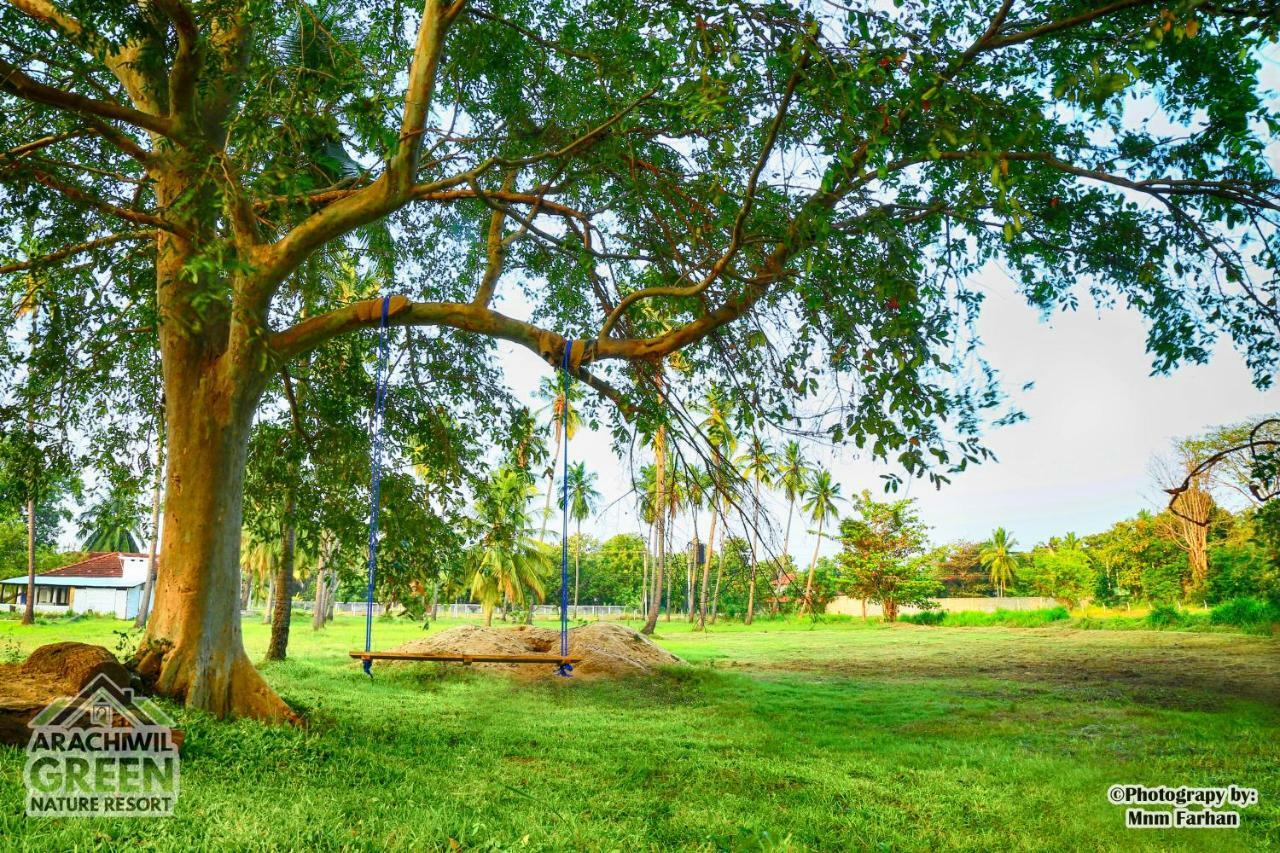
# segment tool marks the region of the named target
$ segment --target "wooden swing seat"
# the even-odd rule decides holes
[[[532,654],[512,655],[490,654],[471,655],[435,653],[373,652],[353,651],[348,654],[351,658],[363,661],[384,660],[442,662],[460,663],[468,665],[475,663],[546,664],[558,665],[579,663],[583,658],[546,654]]]

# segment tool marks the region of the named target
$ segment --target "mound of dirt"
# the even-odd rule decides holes
[[[100,646],[71,642],[62,642],[39,647],[22,663],[0,665],[0,743],[19,745],[27,743],[30,733],[26,723],[55,699],[75,695],[98,675],[104,674],[121,687],[130,685],[129,674],[110,651]]]
[[[574,666],[573,677],[582,679],[615,678],[649,673],[662,666],[684,663],[680,658],[664,650],[642,635],[626,626],[610,623],[594,623],[569,630],[569,655],[583,659]],[[560,632],[550,629],[524,625],[511,628],[494,628],[478,626],[461,626],[407,643],[393,650],[400,653],[481,655],[559,654]],[[475,663],[474,667],[528,679],[555,678],[557,672],[553,665],[531,664]]]

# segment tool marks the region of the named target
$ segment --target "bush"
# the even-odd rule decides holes
[[[1145,620],[1149,627],[1158,628],[1176,627],[1182,625],[1185,620],[1185,615],[1176,606],[1165,604],[1158,604],[1152,607]]]
[[[939,609],[932,609],[913,614],[904,615],[900,617],[902,621],[917,625],[936,626],[942,624],[947,615],[947,612]]]
[[[1040,627],[1051,623],[1068,620],[1071,615],[1066,607],[1059,606],[1051,608],[1019,611],[1003,609],[998,609],[993,612],[969,611],[950,612],[939,610],[924,611],[910,616],[903,616],[901,620],[920,625],[935,625],[945,624],[949,627],[978,627],[997,626],[1020,627]]]
[[[1280,622],[1280,606],[1256,598],[1243,597],[1232,599],[1213,608],[1209,616],[1209,623],[1215,625],[1226,625],[1244,628],[1255,628],[1269,626]]]

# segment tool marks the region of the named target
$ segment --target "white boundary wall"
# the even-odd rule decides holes
[[[997,610],[1009,610],[1018,611],[1043,609],[1059,606],[1060,602],[1053,598],[1029,597],[962,597],[933,599],[937,609],[949,612],[980,612],[991,613]],[[839,595],[827,605],[826,612],[833,615],[863,616],[863,600]],[[870,617],[883,615],[881,606],[871,602],[865,602],[865,615]],[[918,613],[920,608],[904,605],[899,608],[900,615]]]

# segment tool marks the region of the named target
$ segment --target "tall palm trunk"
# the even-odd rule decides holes
[[[789,555],[789,541],[793,518],[795,502],[794,495],[789,502],[787,521],[784,537],[784,547],[782,553],[784,564],[784,570],[785,572],[787,559]]]
[[[666,572],[666,597],[664,621],[670,622],[673,605],[673,584],[674,578],[672,572]],[[674,553],[674,543],[673,524],[668,524],[667,533],[667,541],[663,553],[668,555]],[[669,518],[669,522],[674,521]]]
[[[819,521],[817,535],[817,539],[806,580],[802,612],[808,612],[812,606],[812,598],[813,578],[818,558],[825,518],[825,514],[819,516]]]
[[[647,619],[648,607],[648,591],[650,556],[650,550],[652,543],[652,526],[651,524],[642,553],[642,567],[640,613],[642,619]]]
[[[655,491],[654,516],[656,551],[653,566],[653,581],[650,593],[650,606],[646,621],[641,630],[641,634],[650,635],[655,631],[662,596],[665,566],[665,518],[666,514],[665,457],[665,427],[660,426],[656,432],[654,446],[656,458],[655,469]]]
[[[727,521],[726,524],[722,525],[720,546],[717,561],[717,570],[712,601],[710,623],[715,625],[718,614],[718,602],[720,593],[724,562],[724,529],[727,525]]]
[[[701,544],[698,526],[698,514],[696,506],[692,512],[694,537],[691,549],[691,554],[687,560],[686,583],[686,620],[692,623],[696,621],[695,604],[695,598],[699,563],[698,554]]]
[[[754,478],[753,527],[751,545],[751,562],[750,566],[747,608],[744,620],[744,625],[752,625],[754,617],[754,606],[756,589],[758,560],[757,553],[759,534],[760,497],[760,481],[758,472]]]
[[[315,599],[312,616],[312,624],[313,630],[319,630],[324,628],[327,620],[328,603],[332,593],[329,588],[329,571],[328,562],[330,546],[327,530],[319,536],[319,550],[317,555]]]
[[[161,431],[157,444],[156,477],[153,488],[151,523],[151,539],[148,558],[148,569],[138,613],[135,620],[135,627],[142,628],[146,625],[150,612],[150,606],[156,577],[159,534],[159,524],[164,463],[163,446],[163,432]]]
[[[577,537],[575,553],[574,581],[573,604],[573,619],[578,619],[580,568],[580,561],[582,544],[581,533],[581,520],[577,518],[576,523]]]
[[[551,512],[552,497],[555,490],[554,481],[554,474],[560,459],[560,450],[562,438],[562,424],[558,422],[554,430],[555,448],[549,468],[548,485],[539,540],[545,542],[547,526]]]
[[[35,500],[29,499],[27,503],[27,569],[28,573],[26,597],[24,611],[21,624],[30,625],[34,622],[35,576],[35,545],[36,539]]]
[[[27,584],[25,605],[21,624],[30,625],[34,623],[35,583],[36,518],[35,513],[35,482],[29,482],[26,486],[30,489],[26,506],[27,516]],[[38,302],[33,301],[29,339],[30,357],[27,380],[30,386],[32,381],[31,372],[34,366],[37,353],[37,340]],[[27,406],[26,421],[28,433],[33,435],[34,414],[33,403],[29,402]]]
[[[713,556],[718,512],[713,505],[710,528],[706,551],[702,565],[700,595],[697,619],[697,630],[705,630],[708,604],[708,590],[711,560]]]

